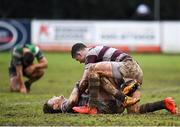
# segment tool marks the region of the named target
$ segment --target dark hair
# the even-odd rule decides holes
[[[43,106],[43,112],[46,113],[62,113],[62,111],[60,110],[54,110],[53,107],[52,107],[47,104],[47,100]]]
[[[79,51],[86,48],[87,46],[82,43],[77,43],[73,45],[71,49],[71,54],[72,58],[75,58],[76,55],[78,51]]]
[[[30,52],[26,52],[23,56],[23,62],[25,66],[31,65],[33,63],[34,59],[34,55]]]

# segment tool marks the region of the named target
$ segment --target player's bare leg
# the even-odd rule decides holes
[[[100,81],[100,78],[98,74],[96,73],[91,73],[89,77],[89,88],[88,86],[89,92],[89,104],[90,108],[95,108],[93,107],[97,108],[98,106],[98,101],[97,103],[99,94]]]
[[[113,78],[113,71],[112,62],[100,62],[91,66],[89,71],[91,75],[92,74],[96,74],[100,76],[102,76],[102,84],[101,84],[105,91],[112,95],[117,99],[122,102],[124,107],[127,107],[133,104],[138,102],[139,100],[139,98],[131,98],[127,96],[123,93],[122,92],[121,90],[116,89],[115,84],[111,84],[113,83],[109,81],[106,77],[111,78]],[[119,77],[120,79],[120,75],[119,73]]]
[[[112,95],[121,102],[123,103],[121,104],[125,107],[128,107],[135,104],[136,103],[140,101],[140,99],[138,98],[134,98],[136,97],[132,98],[130,97],[125,95],[122,91],[115,88],[113,84],[112,86],[112,84],[107,78],[103,77],[101,79],[103,83],[102,82],[103,86],[102,86],[106,91],[107,92]]]
[[[139,111],[140,105],[138,101],[137,103],[129,107],[127,107],[127,112],[130,113],[138,113]],[[134,98],[140,98],[140,92],[141,91],[137,90],[133,93],[132,93],[131,97]]]
[[[110,77],[108,78],[113,78],[113,76],[111,62],[98,62],[100,63],[93,64],[90,68],[89,70],[91,74],[93,72],[94,74],[94,72],[100,75],[101,76]]]
[[[96,73],[91,73],[89,77],[89,104],[90,108],[89,112],[94,113],[98,112],[99,113],[111,113],[109,114],[113,113],[122,113],[123,111],[123,110],[122,108],[121,112],[120,111],[119,109],[118,112],[117,111],[117,107],[118,107],[116,104],[115,98],[110,94],[104,90],[102,86],[103,86],[102,84],[103,82],[101,80],[102,77],[98,76],[100,75]],[[97,108],[97,112],[96,110]]]
[[[44,70],[42,69],[36,69],[31,75],[27,74],[26,74],[29,79],[26,81],[25,80],[25,85],[27,89],[27,92],[30,92],[30,88],[33,82],[34,82],[40,79],[44,74]]]

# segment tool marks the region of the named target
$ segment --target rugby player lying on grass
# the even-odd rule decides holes
[[[70,95],[69,99],[67,99],[62,96],[57,97],[53,97],[46,102],[43,107],[44,114],[45,113],[72,113],[76,112],[84,114],[93,114],[102,113],[106,114],[121,113],[124,111],[125,107],[122,102],[121,102],[115,98],[110,94],[106,92],[102,86],[106,86],[107,88],[111,88],[107,85],[103,81],[113,80],[112,79],[108,79],[104,77],[99,78],[101,82],[98,86],[94,81],[95,81],[93,76],[92,75],[89,81],[89,85],[88,90],[89,90],[88,94],[86,93],[80,94],[79,86],[78,82]],[[168,97],[163,100],[151,103],[147,103],[139,106],[138,111],[135,113],[141,113],[139,114],[151,112],[163,109],[165,109],[172,113],[172,114],[176,114],[177,110],[176,105],[174,101],[171,97]],[[137,85],[134,80],[134,82],[129,82],[131,83],[124,85],[127,86],[123,88],[122,91],[125,95],[127,95],[134,91],[137,87]]]
[[[127,83],[132,80],[135,80],[141,85],[143,81],[143,72],[140,66],[134,58],[128,54],[118,49],[111,47],[100,45],[102,46],[87,47],[85,44],[81,43],[77,43],[72,46],[71,53],[72,58],[77,61],[84,64],[85,65],[84,72],[80,81],[79,85],[83,92],[84,89],[88,87],[85,82],[87,82],[89,77],[90,72],[91,73],[96,73],[97,75],[96,81],[97,80],[96,84],[98,84],[98,80],[100,75],[106,77],[115,79],[115,83],[110,82],[108,81],[104,81],[108,84],[115,85],[113,86],[117,89],[110,89],[109,92],[106,88],[106,92],[107,92],[113,95],[117,99],[125,104],[124,106],[128,108],[127,109],[128,113],[136,113],[140,105],[136,102],[140,99],[140,89],[138,89],[131,94],[128,95],[128,97],[122,93],[121,89],[121,82],[123,82]],[[130,106],[129,107],[127,102],[131,102],[137,103]]]
[[[45,113],[74,113],[74,109],[75,110],[80,107],[74,107],[77,106],[85,106],[89,105],[89,94],[92,94],[91,89],[93,90],[95,88],[91,87],[90,86],[89,91],[87,91],[80,95],[79,84],[77,83],[72,92],[69,98],[70,99],[67,99],[62,96],[57,97],[53,97],[47,101],[46,102],[43,107],[44,114]],[[89,111],[88,114],[105,113],[122,113],[124,109],[120,104],[117,104],[118,101],[111,95],[106,93],[103,89],[99,89],[99,87],[96,87],[96,89],[94,92],[98,89],[99,91],[97,100],[93,100],[95,103],[92,104],[98,107],[98,109],[94,108]]]

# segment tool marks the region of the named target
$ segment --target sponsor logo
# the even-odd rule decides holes
[[[25,27],[19,22],[14,20],[9,20],[11,21],[0,21],[0,51],[5,50],[7,50],[14,46],[16,43],[21,44],[22,44],[26,43],[27,37],[27,32]]]

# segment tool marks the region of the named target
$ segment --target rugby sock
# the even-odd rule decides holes
[[[144,113],[153,112],[158,110],[165,109],[164,99],[163,101],[159,101],[152,103],[145,103],[147,104],[140,105],[139,113],[143,113],[142,114]]]

